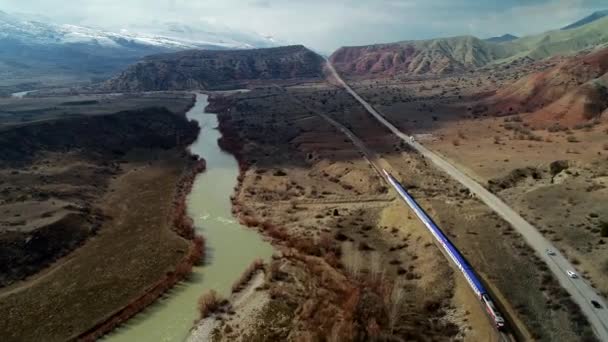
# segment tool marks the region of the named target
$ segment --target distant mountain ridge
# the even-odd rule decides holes
[[[249,81],[261,81],[299,79],[314,79],[323,77],[322,65],[324,61],[322,57],[301,45],[281,47],[243,50],[193,50],[149,56],[131,66],[117,76],[109,80],[102,85],[102,90],[125,92],[172,90],[216,89],[228,89],[246,86]]]
[[[509,34],[504,34],[504,35],[485,39],[483,40],[490,42],[494,42],[498,43],[510,41],[514,40],[519,38],[519,37]]]
[[[48,75],[59,75],[63,77],[85,78],[90,77],[105,78],[147,55],[191,49],[241,49],[273,46],[277,45],[271,38],[225,30],[221,33],[215,33],[192,27],[170,25],[156,33],[143,34],[124,30],[117,32],[74,25],[58,24],[34,20],[29,17],[20,17],[0,11],[0,76],[6,83],[40,79]]]
[[[608,44],[608,17],[603,17],[573,29],[549,31],[541,34],[498,42],[494,40],[483,40],[470,36],[431,39],[427,40],[404,41],[395,43],[348,47],[343,47],[334,52],[329,58],[339,71],[348,76],[376,76],[442,74],[465,71],[491,64],[509,62],[516,59],[529,58],[537,60],[556,55],[568,55]]]
[[[373,74],[398,74],[402,73],[416,75],[432,73],[441,74],[483,66],[494,60],[508,56],[507,50],[500,45],[487,42],[472,36],[457,37],[418,41],[407,41],[389,44],[383,44],[355,47],[344,47],[339,49],[331,55],[330,60],[342,72],[358,75]]]
[[[605,17],[608,16],[608,10],[603,10],[601,11],[597,11],[588,16],[562,28],[560,29],[563,30],[567,30],[577,28],[590,23],[597,20]]]

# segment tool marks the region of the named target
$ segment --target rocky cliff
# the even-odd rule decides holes
[[[104,90],[125,92],[132,91],[147,91],[233,88],[244,85],[251,81],[269,80],[306,79],[322,77],[322,69],[323,59],[315,53],[302,46],[298,46],[245,50],[212,51],[204,50],[192,50],[174,53],[150,56],[131,66],[119,75],[106,82],[103,86]]]

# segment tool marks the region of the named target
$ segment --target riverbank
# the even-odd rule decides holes
[[[192,219],[186,214],[186,199],[192,188],[196,176],[204,171],[206,166],[205,160],[201,159],[195,162],[184,174],[178,184],[174,202],[172,219],[173,225],[172,229],[180,236],[191,241],[188,251],[172,271],[168,271],[165,276],[147,289],[134,300],[102,322],[83,334],[79,335],[76,339],[80,341],[94,341],[111,331],[146,308],[177,284],[190,276],[193,266],[204,263],[205,247],[205,239],[200,235],[196,235]]]

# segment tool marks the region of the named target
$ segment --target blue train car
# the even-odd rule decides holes
[[[494,304],[488,293],[483,285],[476,275],[474,271],[458,250],[449,240],[443,232],[433,221],[396,179],[385,170],[383,170],[389,182],[390,183],[428,229],[450,258],[463,274],[468,283],[482,303],[498,329],[504,328],[504,320]]]

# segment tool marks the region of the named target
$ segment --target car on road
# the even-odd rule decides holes
[[[546,253],[551,256],[555,256],[556,254],[553,250],[549,249],[546,249]]]
[[[599,309],[603,308],[602,307],[600,303],[594,300],[591,300],[592,305],[596,308]]]
[[[572,270],[567,270],[566,272],[569,277],[573,279],[579,278],[578,277],[577,273]]]

